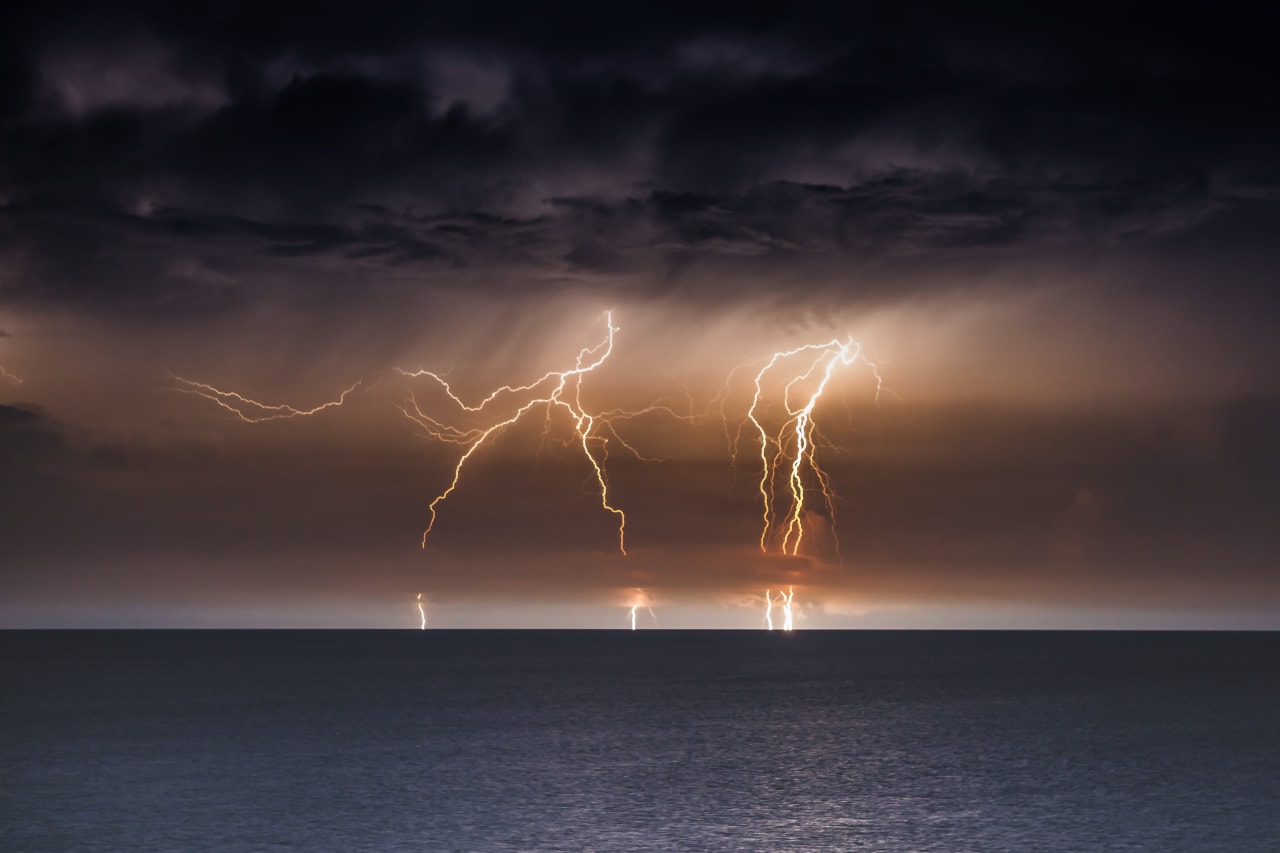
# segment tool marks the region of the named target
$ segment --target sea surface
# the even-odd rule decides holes
[[[1280,851],[1280,633],[958,632],[430,631],[0,631],[0,850],[7,851],[757,851]]]

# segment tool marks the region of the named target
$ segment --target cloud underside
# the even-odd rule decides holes
[[[909,24],[891,13],[785,14],[721,25],[693,14],[655,11],[636,30],[555,14],[555,28],[514,8],[492,22],[453,12],[423,17],[411,8],[386,10],[395,28],[308,12],[305,28],[271,24],[254,8],[235,8],[216,18],[141,5],[105,28],[100,14],[69,12],[52,21],[31,10],[12,21],[0,117],[0,249],[10,270],[2,294],[10,305],[77,302],[125,310],[199,314],[246,298],[236,287],[304,288],[311,267],[342,268],[346,287],[411,275],[427,286],[447,286],[466,270],[489,275],[489,288],[631,287],[645,293],[686,286],[694,297],[768,288],[795,270],[860,275],[854,289],[943,264],[960,269],[1059,255],[1149,254],[1178,261],[1230,252],[1241,290],[1253,288],[1248,265],[1271,260],[1280,186],[1273,156],[1280,130],[1268,85],[1272,51],[1251,53],[1248,33],[1175,19],[1144,35],[1097,29],[1085,15],[995,16],[989,30],[941,11],[936,25]]]

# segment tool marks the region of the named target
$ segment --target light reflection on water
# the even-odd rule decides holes
[[[48,850],[919,850],[1266,849],[1280,838],[1274,790],[1280,764],[1280,635],[865,632],[405,632],[10,632],[0,635],[6,697],[1,701],[0,850]]]

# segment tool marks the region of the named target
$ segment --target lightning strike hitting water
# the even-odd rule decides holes
[[[860,362],[868,366],[876,380],[876,402],[883,384],[876,365],[867,359],[860,344],[849,338],[775,352],[753,378],[754,394],[737,437],[739,441],[749,421],[759,442],[760,476],[757,487],[762,501],[762,527],[758,546],[766,554],[774,543],[784,555],[797,556],[804,537],[804,521],[810,492],[818,492],[827,517],[834,521],[834,493],[828,476],[816,457],[817,448],[824,445],[813,414],[837,369]],[[732,447],[735,460],[737,440]],[[775,399],[769,403],[770,391]]]
[[[417,607],[420,617],[420,630],[425,630],[426,628],[427,620],[424,606],[422,600],[422,595],[420,592],[417,596]]]
[[[469,414],[484,414],[502,401],[528,395],[510,414],[482,428],[463,429],[446,423],[424,412],[411,392],[403,413],[434,439],[464,446],[464,450],[456,463],[451,481],[428,505],[429,521],[421,539],[423,549],[436,521],[438,508],[458,488],[464,467],[476,452],[495,435],[525,418],[531,412],[541,412],[544,420],[544,434],[551,429],[553,414],[563,412],[572,424],[572,433],[592,471],[599,490],[601,508],[618,518],[618,550],[625,556],[626,515],[622,510],[611,503],[605,464],[611,437],[623,448],[635,453],[634,449],[617,435],[610,420],[637,416],[639,412],[588,413],[581,400],[582,378],[604,364],[613,351],[615,335],[620,329],[612,324],[612,312],[605,312],[606,334],[597,344],[579,349],[573,368],[549,372],[524,385],[502,385],[473,405],[466,403],[442,376],[429,370],[397,371],[408,379],[427,379],[439,387],[458,408]]]
[[[794,587],[790,587],[786,593],[780,592],[776,603],[780,605],[783,611],[784,620],[782,631],[793,631],[792,601],[794,597]],[[775,627],[772,616],[772,612],[775,602],[771,589],[767,589],[765,595],[766,608],[765,615],[767,630],[773,631]]]
[[[656,624],[657,618],[643,590],[637,590],[638,600],[630,608],[628,614],[630,622],[630,627],[633,632],[637,629],[637,617],[638,611],[642,608],[647,611]]]
[[[782,596],[780,602],[782,604],[784,615],[784,624],[782,630],[788,632],[792,631],[794,626],[792,608],[792,601],[794,597],[794,588],[790,586],[788,591],[785,595],[779,594]]]

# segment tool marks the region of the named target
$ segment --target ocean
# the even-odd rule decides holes
[[[811,631],[427,631],[5,631],[0,634],[0,845],[2,851],[988,851],[1280,851],[1280,633]]]

